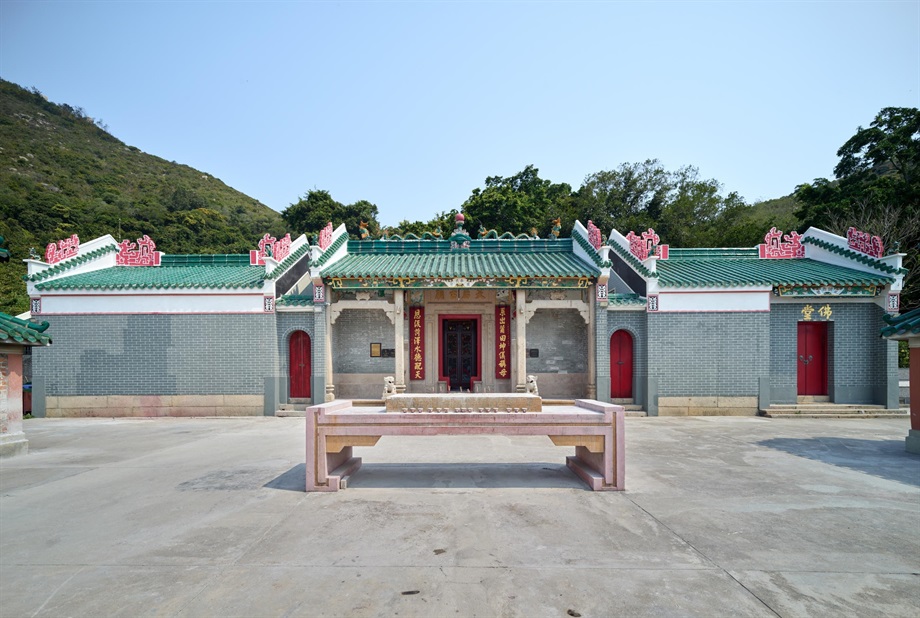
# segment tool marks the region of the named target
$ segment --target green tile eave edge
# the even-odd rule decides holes
[[[47,321],[39,323],[32,322],[31,320],[22,320],[6,313],[0,312],[0,342],[7,342],[11,339],[19,343],[33,343],[41,345],[46,345],[51,342],[51,337],[43,332],[48,329],[49,325]]]
[[[880,329],[881,336],[886,337],[908,334],[920,334],[920,307],[896,316],[887,314],[883,316],[883,321],[887,324]]]
[[[841,247],[817,238],[807,236],[802,239],[802,242],[814,245],[832,252],[849,258],[887,273],[892,274],[908,274],[907,269],[902,268],[898,269],[890,266],[873,257]]]
[[[340,247],[348,241],[348,237],[347,233],[343,233],[333,242],[327,247],[313,265],[316,267],[322,267]]]
[[[636,271],[648,278],[653,278],[658,276],[657,274],[653,273],[643,265],[641,263],[636,257],[615,242],[611,242],[610,245],[619,256]]]
[[[595,266],[599,268],[610,267],[611,265],[609,260],[605,262],[597,252],[597,250],[592,246],[588,240],[584,238],[579,234],[575,233],[572,237],[585,251],[591,258]]]
[[[311,246],[308,243],[304,243],[303,245],[290,255],[285,258],[270,274],[266,275],[265,279],[269,280],[273,280],[278,278],[297,263],[303,257],[304,253],[309,255]]]
[[[219,283],[215,284],[199,283],[134,283],[116,284],[106,283],[84,284],[60,284],[55,281],[35,285],[36,289],[40,291],[59,290],[98,290],[102,291],[117,290],[142,290],[159,289],[163,290],[178,289],[254,289],[263,287],[263,280],[244,283]]]
[[[43,280],[60,273],[75,267],[95,258],[111,252],[118,251],[117,247],[113,245],[107,245],[83,255],[63,261],[62,262],[31,276],[27,275],[23,276],[23,280],[34,282]]]

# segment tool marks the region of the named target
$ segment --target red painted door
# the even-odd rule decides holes
[[[797,359],[798,395],[827,395],[827,322],[798,322],[797,349]]]
[[[611,335],[610,348],[611,398],[617,399],[632,398],[633,366],[633,340],[630,334],[624,330],[618,330]]]
[[[291,336],[289,342],[289,370],[290,378],[289,397],[294,398],[311,398],[311,346],[310,339],[307,333],[303,331],[295,331]]]

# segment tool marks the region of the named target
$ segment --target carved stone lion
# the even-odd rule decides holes
[[[386,399],[390,396],[396,394],[395,378],[392,376],[388,376],[384,378],[384,387],[382,395],[382,399]]]
[[[526,384],[526,393],[535,395],[539,396],[538,386],[537,383],[537,379],[535,375],[527,375]]]

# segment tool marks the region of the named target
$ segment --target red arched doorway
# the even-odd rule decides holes
[[[311,398],[311,342],[308,334],[303,331],[294,331],[291,335],[289,341],[289,398]]]
[[[628,399],[633,397],[633,338],[626,330],[617,330],[610,338],[610,355],[611,399]]]

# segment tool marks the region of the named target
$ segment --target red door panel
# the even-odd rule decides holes
[[[618,330],[611,336],[610,348],[611,399],[633,398],[632,386],[633,378],[633,340],[630,334],[624,330]]]
[[[295,331],[291,336],[289,342],[289,370],[290,378],[289,397],[294,398],[311,398],[311,345],[309,336],[303,331]]]
[[[798,395],[827,395],[827,322],[799,322],[797,337],[797,363]]]

